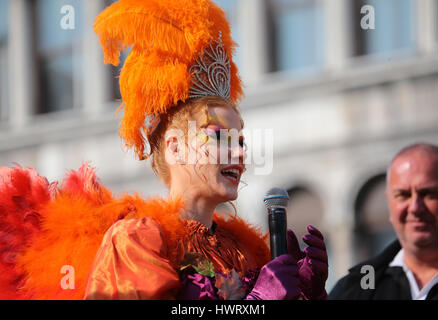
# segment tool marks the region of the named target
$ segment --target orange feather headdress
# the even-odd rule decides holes
[[[149,129],[147,119],[163,113],[178,103],[192,97],[190,91],[193,84],[193,67],[201,61],[204,52],[219,42],[226,55],[229,69],[229,88],[228,98],[236,104],[242,96],[241,82],[235,65],[232,59],[235,44],[231,37],[230,27],[223,10],[211,0],[121,0],[106,8],[97,18],[93,27],[98,36],[105,55],[105,63],[120,64],[120,51],[132,47],[120,74],[120,86],[124,110],[119,133],[127,148],[133,148],[139,158],[144,160],[145,138]]]

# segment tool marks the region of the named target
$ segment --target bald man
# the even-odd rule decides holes
[[[351,268],[348,275],[340,279],[329,295],[329,299],[356,299],[377,300],[382,299],[401,300],[438,300],[438,147],[430,144],[415,144],[401,150],[392,160],[387,173],[387,181],[386,196],[390,213],[389,219],[397,235],[398,240],[393,243],[378,256]]]

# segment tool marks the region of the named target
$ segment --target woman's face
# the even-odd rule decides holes
[[[238,194],[238,186],[240,182],[241,176],[245,169],[245,158],[244,143],[242,133],[242,124],[240,116],[235,110],[227,106],[213,106],[208,108],[208,120],[205,111],[197,112],[189,126],[185,151],[179,156],[185,160],[178,164],[178,169],[172,170],[171,177],[172,182],[181,183],[186,186],[187,192],[194,192],[199,196],[212,199],[218,202],[224,202],[236,199]]]

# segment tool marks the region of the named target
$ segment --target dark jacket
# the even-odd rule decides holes
[[[395,241],[386,248],[381,254],[374,258],[359,264],[348,270],[349,274],[339,280],[329,295],[329,299],[336,300],[412,300],[409,281],[401,267],[390,267],[388,266],[400,250],[401,246],[399,242]],[[369,265],[373,267],[375,272],[375,284],[374,289],[363,289],[361,286],[361,279],[370,273],[365,270],[361,273],[362,266]],[[428,293],[426,300],[438,300],[438,283]]]

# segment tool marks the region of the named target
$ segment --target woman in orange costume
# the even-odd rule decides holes
[[[214,215],[216,207],[221,203],[236,199],[240,176],[244,169],[243,158],[243,145],[237,145],[236,149],[228,148],[229,156],[238,164],[234,165],[207,163],[206,156],[214,153],[216,158],[219,153],[217,139],[220,129],[235,129],[241,132],[242,122],[236,107],[231,103],[216,97],[207,97],[180,104],[167,114],[150,138],[152,151],[153,166],[159,176],[169,189],[169,199],[153,212],[144,212],[145,218],[125,219],[114,224],[106,233],[91,270],[85,295],[86,299],[159,299],[180,297],[186,299],[203,294],[207,297],[214,292],[213,287],[200,292],[201,286],[210,284],[208,277],[196,280],[209,283],[199,283],[199,292],[192,290],[181,292],[180,277],[184,277],[185,283],[193,276],[197,268],[205,267],[204,274],[215,273],[230,274],[230,278],[224,277],[223,281],[233,281],[231,272],[237,271],[242,278],[247,272],[263,266],[268,261],[269,255],[264,240],[257,231],[249,228],[242,220],[231,218],[228,222]],[[187,120],[196,121],[198,131],[192,140],[169,133],[172,128],[187,130]],[[226,295],[244,293],[239,282],[235,292],[222,293]],[[189,152],[194,152],[198,158],[194,164],[190,164]],[[204,147],[202,152],[192,147],[197,143]],[[170,204],[173,210],[167,209]]]
[[[132,47],[121,73],[120,80],[124,114],[120,125],[120,135],[128,148],[133,148],[140,160],[151,157],[153,169],[169,190],[169,198],[144,200],[137,196],[116,197],[99,183],[92,169],[84,165],[79,171],[70,173],[59,186],[40,177],[32,169],[2,168],[3,183],[0,187],[0,209],[6,218],[0,226],[0,240],[3,244],[0,269],[0,288],[6,298],[65,299],[271,299],[324,298],[327,266],[325,248],[321,234],[312,228],[307,242],[312,250],[304,252],[299,250],[293,232],[289,233],[289,253],[269,261],[269,251],[260,232],[238,218],[221,218],[214,212],[218,204],[236,199],[241,176],[245,169],[244,160],[243,124],[237,104],[242,94],[241,84],[232,57],[234,45],[224,12],[210,0],[120,0],[109,7],[98,16],[95,27],[105,54],[105,62],[117,65],[122,48]],[[70,266],[76,275],[66,283],[60,274],[64,266]],[[236,141],[222,134],[224,130],[237,132]]]

